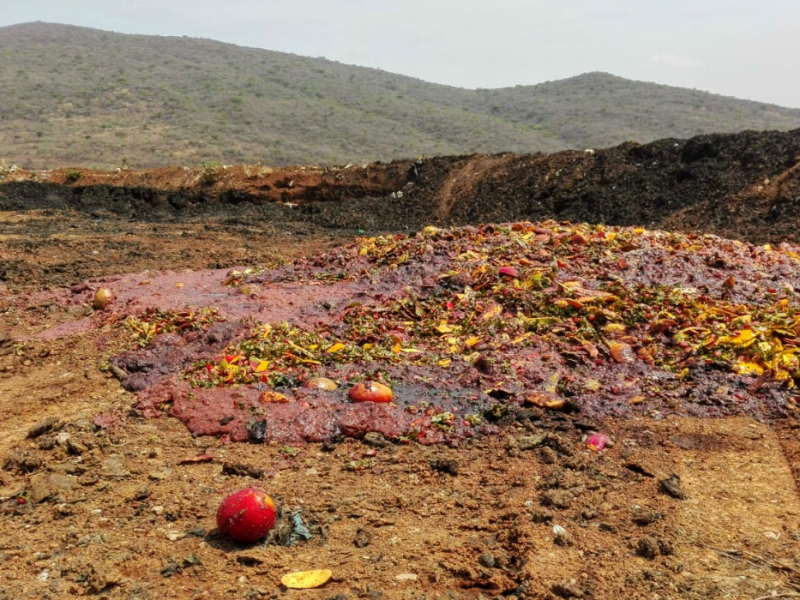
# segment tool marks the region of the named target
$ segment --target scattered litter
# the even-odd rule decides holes
[[[327,569],[317,570],[288,573],[281,578],[281,583],[286,587],[292,589],[308,589],[320,587],[329,581],[332,575],[332,571]]]
[[[292,530],[285,545],[290,546],[300,540],[310,540],[313,536],[313,535],[303,520],[299,510],[291,514],[290,519]]]

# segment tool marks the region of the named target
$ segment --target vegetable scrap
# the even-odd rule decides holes
[[[274,501],[262,490],[255,488],[246,488],[231,494],[224,499],[217,510],[216,519],[218,529],[233,540],[242,543],[250,543],[260,540],[271,530],[275,523],[277,512]]]
[[[586,440],[586,444],[589,449],[598,452],[602,451],[609,443],[609,438],[605,434],[599,433],[595,433]]]
[[[314,536],[304,521],[300,512],[295,510],[290,516],[290,520],[292,531],[284,545],[289,546],[301,540],[307,541],[313,538]]]
[[[707,246],[694,236],[601,226],[517,223],[508,227],[490,226],[447,231],[429,227],[417,237],[389,236],[358,241],[358,256],[367,256],[372,266],[391,270],[432,253],[449,258],[428,290],[405,287],[399,294],[376,304],[356,302],[342,310],[337,324],[312,331],[287,323],[259,326],[249,339],[230,351],[243,362],[234,370],[229,362],[206,363],[207,376],[195,382],[252,383],[263,378],[257,375],[267,368],[302,375],[331,364],[354,362],[425,363],[447,368],[456,360],[475,361],[478,349],[511,344],[523,348],[542,338],[568,352],[586,356],[600,363],[610,360],[620,364],[644,361],[679,373],[696,361],[721,364],[740,375],[768,375],[792,388],[800,375],[800,316],[794,291],[768,305],[736,302],[684,286],[652,285],[626,281],[618,254],[639,247],[662,248],[673,254],[680,250],[696,252]],[[797,255],[789,251],[783,257],[800,267]],[[372,269],[358,275],[373,278],[381,273]],[[439,242],[433,253],[429,241]],[[729,290],[726,278],[720,285]]]
[[[131,316],[125,319],[124,325],[133,332],[133,336],[140,347],[145,347],[158,335],[164,333],[182,333],[204,329],[216,322],[224,320],[215,307],[203,307],[198,309],[188,308],[181,311],[163,311],[156,308],[147,308],[139,318]]]

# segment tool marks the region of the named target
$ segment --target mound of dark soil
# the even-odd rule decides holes
[[[23,210],[29,208],[74,209],[90,212],[104,211],[138,220],[175,220],[233,213],[244,222],[318,226],[350,231],[361,230],[389,232],[416,230],[430,223],[459,225],[527,219],[534,220],[552,219],[709,232],[758,243],[796,240],[799,222],[797,172],[800,161],[800,129],[789,132],[747,132],[725,135],[706,135],[687,140],[667,139],[644,145],[629,143],[610,149],[552,154],[443,157],[346,167],[298,167],[274,170],[259,166],[217,167],[201,169],[172,168],[111,173],[77,169],[48,172],[7,172],[1,175],[0,210]]]

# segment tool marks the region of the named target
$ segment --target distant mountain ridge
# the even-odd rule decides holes
[[[537,85],[485,90],[461,89],[363,67],[201,39],[120,34],[79,27],[36,22],[0,28],[0,124],[0,159],[32,168],[79,164],[102,167],[118,166],[123,160],[136,167],[207,162],[285,164],[362,162],[425,155],[510,152],[551,152],[570,148],[605,147],[628,141],[646,142],[665,137],[689,137],[700,133],[800,128],[800,111],[696,91],[628,80],[604,73],[592,73]]]

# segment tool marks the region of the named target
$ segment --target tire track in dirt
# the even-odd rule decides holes
[[[469,158],[464,165],[456,169],[447,177],[438,194],[438,203],[436,213],[436,217],[439,222],[445,222],[453,209],[459,198],[470,197],[477,181],[488,174],[492,174],[497,171],[504,165],[515,159],[514,155],[492,156],[477,155]]]

